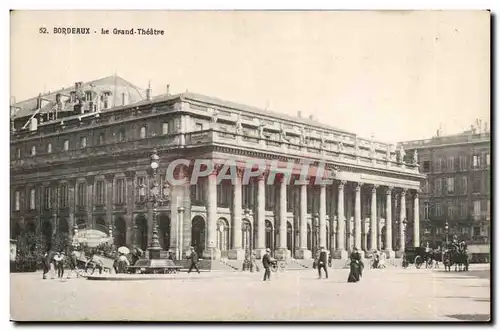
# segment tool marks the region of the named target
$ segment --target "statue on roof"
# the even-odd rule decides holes
[[[376,142],[372,141],[370,143],[370,156],[373,160],[376,156],[376,152],[375,143]]]
[[[302,126],[298,129],[300,130],[300,135],[299,140],[300,138],[300,143],[301,145],[305,145],[306,143],[306,137],[305,130],[304,126]]]
[[[242,134],[243,129],[241,120],[241,116],[239,113],[238,116],[236,124],[236,133],[238,134]]]
[[[418,164],[418,154],[417,149],[415,149],[413,155],[413,162],[415,165]]]
[[[282,142],[288,142],[288,139],[286,137],[286,131],[284,127],[284,126],[283,122],[280,127],[280,138]]]
[[[265,126],[263,123],[260,123],[258,128],[258,132],[259,136],[261,139],[265,138],[264,134],[264,130]]]
[[[342,152],[344,150],[344,146],[341,140],[339,140],[337,144],[337,146],[338,152]]]
[[[387,145],[386,153],[386,157],[387,161],[390,161],[391,159],[391,146],[389,145]]]
[[[211,124],[212,128],[214,128],[218,120],[218,114],[217,110],[213,109],[212,114],[211,120]]]
[[[400,145],[399,154],[400,162],[402,163],[404,162],[404,158],[406,154],[404,149],[403,145]]]
[[[325,149],[326,145],[325,139],[324,132],[321,132],[320,139],[320,147],[321,149]]]

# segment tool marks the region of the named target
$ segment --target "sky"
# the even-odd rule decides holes
[[[74,85],[75,81],[88,81],[115,74],[142,88],[146,88],[150,80],[154,95],[165,93],[169,83],[171,93],[189,91],[292,115],[301,111],[304,117],[312,114],[320,122],[384,142],[394,143],[401,141],[431,138],[441,124],[444,134],[453,134],[468,129],[477,117],[490,123],[490,14],[486,11],[395,11],[254,12],[78,11],[14,11],[11,15],[11,84],[10,95],[19,101],[47,92]],[[113,29],[149,28],[164,30],[164,36],[113,35]],[[90,27],[91,35],[53,35],[54,27]],[[110,29],[110,35],[100,35],[101,29]],[[40,27],[47,28],[49,34],[39,34]]]

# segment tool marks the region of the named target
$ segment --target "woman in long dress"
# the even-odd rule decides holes
[[[357,248],[353,248],[353,251],[350,256],[350,272],[348,278],[348,282],[357,282],[359,281],[361,276],[362,276],[362,271],[364,266],[362,261],[361,256],[358,251]]]

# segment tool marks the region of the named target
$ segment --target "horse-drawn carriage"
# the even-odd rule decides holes
[[[431,257],[425,247],[405,247],[405,250],[402,259],[402,266],[403,268],[407,268],[410,264],[414,264],[417,269],[421,269],[420,268],[424,262],[427,263],[427,262]]]

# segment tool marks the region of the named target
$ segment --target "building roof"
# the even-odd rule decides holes
[[[425,139],[409,141],[399,143],[404,146],[405,149],[423,149],[431,147],[454,145],[460,144],[471,143],[482,143],[491,141],[491,136],[489,131],[482,131],[474,127],[474,130],[470,130],[455,134],[439,136],[435,136],[429,139]]]
[[[122,92],[127,95],[129,104],[138,102],[145,99],[145,90],[141,89],[122,78],[118,76],[109,76],[104,78],[82,83],[81,90],[85,91],[93,89],[96,93],[100,94],[107,91],[111,92],[112,99],[110,101],[112,105],[122,105]],[[12,104],[11,117],[20,118],[32,115],[37,109],[37,102],[38,96]],[[56,94],[69,95],[71,91],[75,91],[75,86],[73,86],[61,89],[56,91],[41,95],[44,100],[45,105],[39,111],[43,113],[52,110],[56,105]],[[73,104],[66,103],[63,107],[62,111],[68,111],[73,110]]]

